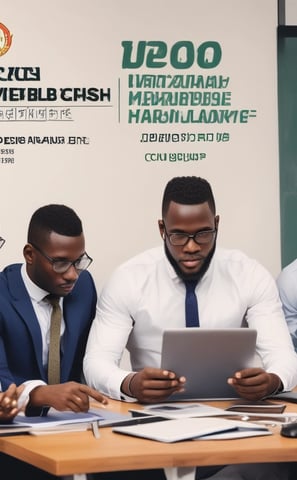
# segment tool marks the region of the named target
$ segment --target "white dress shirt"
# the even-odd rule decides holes
[[[120,388],[122,381],[131,372],[120,368],[120,362],[126,345],[130,353],[131,365],[134,372],[147,366],[160,367],[162,333],[165,328],[185,327],[185,287],[183,282],[177,275],[165,255],[163,247],[158,247],[144,252],[129,260],[117,268],[103,289],[99,302],[97,314],[90,331],[84,362],[84,372],[88,384],[116,399],[124,398]],[[292,389],[297,383],[297,356],[294,350],[282,309],[275,281],[268,271],[255,260],[236,250],[228,250],[217,248],[208,270],[196,287],[196,294],[198,299],[200,328],[236,328],[246,325],[257,330],[257,350],[266,371],[277,374],[281,378],[285,390]]]

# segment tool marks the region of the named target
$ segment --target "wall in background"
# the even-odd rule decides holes
[[[160,243],[157,224],[163,190],[168,180],[174,175],[199,175],[207,178],[213,187],[221,220],[218,242],[223,246],[241,249],[259,260],[275,275],[280,271],[280,229],[277,108],[277,0],[168,0],[147,2],[136,0],[86,0],[53,0],[48,6],[37,0],[10,0],[1,11],[0,62],[0,148],[1,234],[7,241],[0,257],[1,266],[21,260],[28,222],[33,211],[40,206],[49,203],[64,203],[74,208],[83,219],[87,251],[94,259],[91,269],[99,288],[116,265],[142,250]]]

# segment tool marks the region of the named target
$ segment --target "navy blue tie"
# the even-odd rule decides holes
[[[185,307],[186,321],[186,327],[199,327],[199,320],[198,305],[197,298],[195,292],[195,288],[197,284],[197,281],[185,281],[186,291]]]

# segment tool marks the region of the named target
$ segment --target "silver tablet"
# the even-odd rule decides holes
[[[171,370],[179,376],[185,376],[187,380],[184,392],[172,395],[169,399],[174,401],[183,400],[202,400],[238,398],[235,390],[227,383],[227,379],[237,371],[246,368],[252,367],[254,363],[257,332],[255,329],[246,328],[224,329],[182,328],[164,330],[161,363],[161,368]]]

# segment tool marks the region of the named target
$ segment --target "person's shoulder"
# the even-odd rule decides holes
[[[121,284],[122,288],[131,281],[135,285],[141,282],[157,269],[160,263],[164,261],[165,254],[164,253],[164,248],[160,247],[156,247],[144,251],[128,259],[116,267],[110,276],[107,282],[106,282],[108,286],[116,284]]]
[[[297,258],[290,263],[284,267],[282,269],[277,278],[277,283],[279,287],[289,284],[289,282],[293,282],[295,285],[297,281]]]
[[[297,271],[297,259],[294,260],[283,268],[281,272],[282,273],[288,274],[292,274],[295,275]]]
[[[11,272],[20,271],[22,264],[20,263],[14,263],[12,264],[6,265],[0,273],[2,274],[3,273]]]
[[[219,260],[226,261],[242,262],[249,261],[254,261],[254,259],[248,256],[246,253],[239,249],[230,249],[219,247],[216,250],[216,256]]]
[[[10,264],[5,267],[0,273],[0,308],[4,307],[6,301],[10,302],[10,300],[14,297],[16,292],[21,293],[23,285],[24,287],[23,281],[21,275],[21,268],[22,264]]]
[[[129,268],[135,266],[154,265],[164,258],[164,251],[163,247],[155,247],[141,252],[125,261],[117,268],[118,270],[123,269]]]
[[[0,273],[0,278],[5,279],[10,276],[16,274],[20,274],[22,264],[18,263],[14,263],[16,264],[10,264],[4,267],[4,268]]]
[[[255,270],[269,273],[267,268],[258,260],[239,249],[235,249],[217,248],[216,254],[216,258],[218,263],[225,264],[227,269],[238,269],[243,273],[248,270]]]

